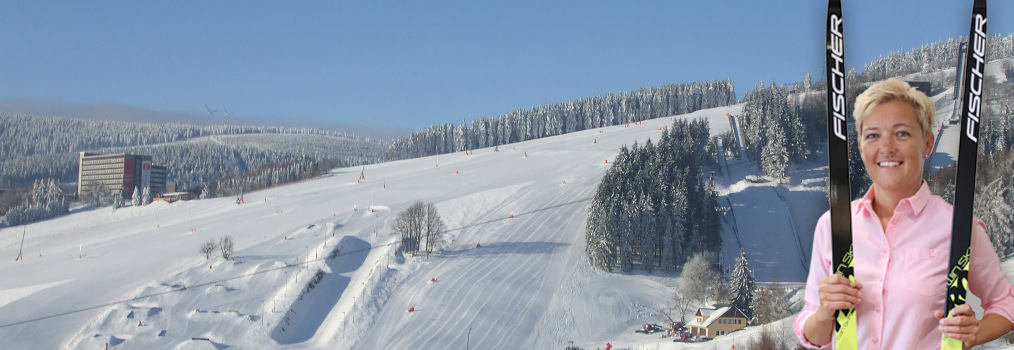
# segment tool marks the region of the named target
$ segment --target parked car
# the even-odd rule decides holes
[[[662,326],[655,324],[645,324],[641,329],[635,330],[635,333],[649,334],[653,334],[653,333],[665,331],[665,330]]]

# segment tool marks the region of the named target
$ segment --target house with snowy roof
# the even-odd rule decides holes
[[[694,320],[686,325],[692,336],[714,337],[724,335],[745,328],[747,324],[747,316],[734,305],[715,309],[707,308],[701,308],[696,312]]]

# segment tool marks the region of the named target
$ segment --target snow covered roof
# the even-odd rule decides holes
[[[745,315],[737,308],[730,306],[717,309],[699,308],[696,316],[702,316],[707,318],[702,324],[695,321],[689,323],[688,326],[692,326],[706,328],[708,327],[717,320],[722,317],[741,317],[745,318]]]
[[[162,196],[177,196],[182,195],[189,194],[189,192],[169,192],[167,193],[163,193]]]

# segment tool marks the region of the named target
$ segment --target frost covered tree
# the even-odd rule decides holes
[[[141,205],[141,192],[139,187],[135,187],[135,188],[132,195],[132,206],[137,207]]]
[[[229,260],[234,250],[234,241],[230,235],[226,235],[221,238],[218,247],[224,260]]]
[[[789,160],[784,130],[778,127],[769,127],[767,136],[768,144],[763,148],[761,162],[761,169],[765,175],[779,179],[784,178],[787,174],[787,168]]]
[[[745,250],[741,248],[739,257],[737,259],[736,264],[732,272],[730,282],[730,286],[732,294],[732,304],[738,308],[746,314],[748,318],[752,318],[753,314],[752,305],[756,288],[756,283],[753,272],[749,267],[749,263],[745,253]]]
[[[211,198],[210,190],[209,189],[207,184],[205,184],[202,188],[199,198],[200,200]]]
[[[147,205],[151,203],[152,201],[152,195],[151,190],[149,186],[145,186],[143,190],[142,199],[142,205]]]
[[[685,296],[691,300],[695,305],[700,305],[710,301],[716,301],[715,296],[720,293],[722,287],[723,279],[722,273],[717,268],[715,253],[710,252],[700,252],[695,254],[685,265],[678,284],[680,294]]]

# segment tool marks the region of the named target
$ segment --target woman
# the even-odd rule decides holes
[[[980,321],[968,304],[953,308],[951,318],[943,318],[946,274],[949,254],[952,206],[939,197],[931,194],[922,176],[923,163],[930,154],[935,140],[932,131],[935,111],[932,101],[903,81],[891,79],[872,86],[857,98],[854,113],[861,157],[873,184],[864,197],[851,203],[855,283],[831,272],[832,255],[829,213],[825,213],[817,223],[805,296],[805,306],[795,320],[794,329],[802,344],[811,347],[830,348],[833,341],[835,309],[857,308],[857,330],[860,349],[940,349],[942,333],[963,342],[965,349],[998,338],[1011,330],[1014,317],[1014,289],[1001,269],[997,257],[985,233],[985,225],[976,218],[972,230],[969,290],[982,300],[985,315]]]

